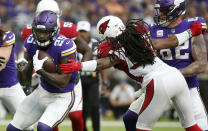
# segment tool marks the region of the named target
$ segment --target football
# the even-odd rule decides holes
[[[48,61],[47,59],[43,64],[43,69],[48,72],[51,73],[55,73],[56,71],[56,65],[54,61],[54,60],[51,55],[50,55],[46,52],[42,50],[39,50],[38,59],[40,60],[46,57],[48,57]]]

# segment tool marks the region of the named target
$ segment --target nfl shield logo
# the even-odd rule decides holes
[[[163,37],[163,30],[157,30],[157,37]]]
[[[175,33],[175,29],[171,29],[171,32],[174,33]]]

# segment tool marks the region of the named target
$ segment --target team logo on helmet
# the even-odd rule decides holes
[[[110,20],[110,19],[106,21],[99,26],[99,34],[104,34],[108,26],[108,24]]]

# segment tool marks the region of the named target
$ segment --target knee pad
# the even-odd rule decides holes
[[[7,131],[23,131],[17,128],[11,124],[9,124],[7,128]]]
[[[52,131],[52,128],[49,126],[43,123],[39,122],[38,121],[37,131]]]
[[[138,114],[130,110],[128,110],[123,116],[124,126],[125,124],[126,131],[136,131],[136,125],[138,117]]]

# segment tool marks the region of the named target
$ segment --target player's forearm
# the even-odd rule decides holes
[[[63,74],[53,73],[49,73],[42,69],[36,72],[43,77],[47,82],[58,88],[62,89],[66,88],[67,84],[68,85],[71,75],[72,74]]]
[[[172,35],[168,35],[170,36],[166,39],[152,39],[152,42],[153,48],[157,50],[171,48],[172,47],[176,47],[178,44],[178,38],[177,40],[176,36]]]
[[[170,48],[175,47],[182,44],[190,38],[192,37],[192,33],[191,33],[190,29],[187,30],[181,33],[174,35],[168,35],[168,38],[166,39],[152,39],[152,44],[154,49],[158,50],[162,49],[166,49]]]
[[[31,63],[28,63],[27,65],[20,70],[18,70],[18,74],[17,75],[18,81],[19,81],[21,85],[25,86],[27,84],[31,82],[32,74],[33,69],[31,65],[30,67]]]
[[[196,61],[194,62],[185,68],[180,69],[181,73],[185,76],[183,77],[189,77],[197,75],[206,71],[206,63],[204,62],[200,62]]]

